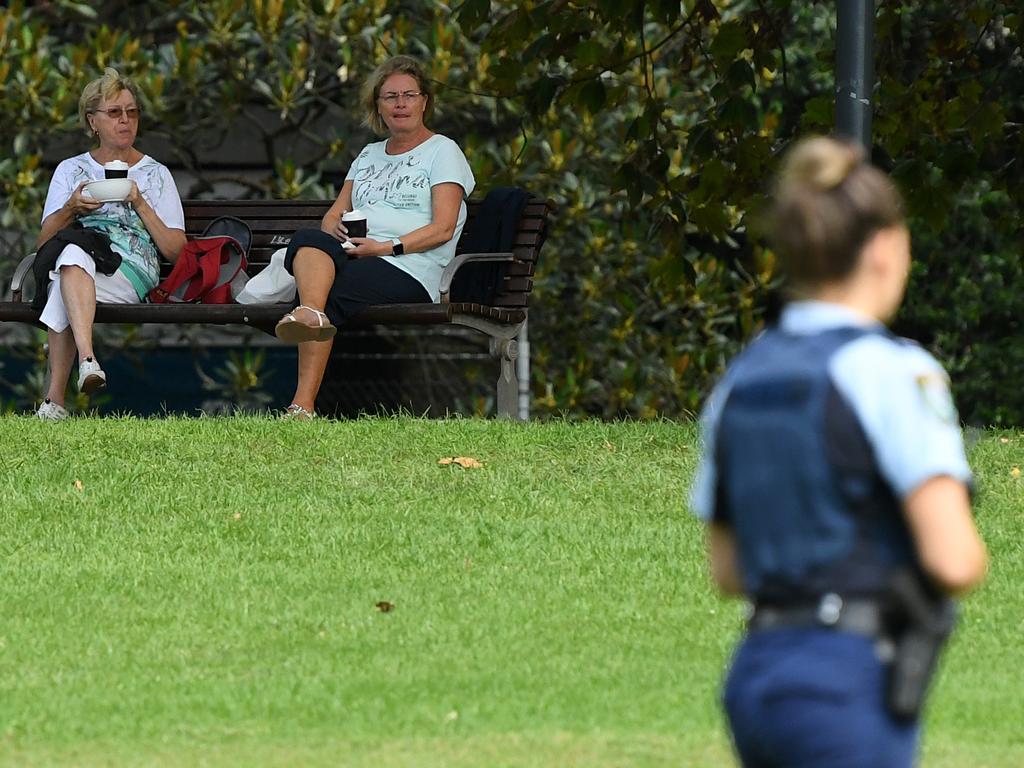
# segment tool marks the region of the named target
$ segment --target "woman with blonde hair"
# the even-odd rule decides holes
[[[831,138],[802,140],[785,158],[774,194],[769,231],[788,283],[789,299],[779,319],[733,361],[707,403],[702,420],[703,454],[692,493],[693,508],[709,527],[709,556],[713,580],[725,594],[746,596],[754,607],[725,686],[725,705],[738,753],[745,766],[903,767],[912,764],[918,735],[918,712],[927,677],[912,679],[902,672],[923,670],[933,659],[905,640],[914,628],[905,607],[909,596],[945,621],[951,614],[942,596],[967,592],[984,578],[987,555],[972,520],[968,489],[971,477],[945,372],[932,356],[912,342],[893,336],[884,326],[901,304],[910,269],[910,241],[898,192],[886,176],[866,162],[859,148]]]
[[[295,393],[284,415],[301,419],[313,417],[315,400],[326,369],[337,326],[369,304],[438,302],[441,274],[452,258],[466,219],[466,200],[476,184],[467,160],[456,143],[426,126],[435,105],[432,85],[419,62],[409,56],[396,56],[382,63],[365,82],[362,98],[366,124],[386,139],[365,146],[351,166],[336,201],[323,218],[320,229],[302,229],[293,236],[285,258],[285,268],[295,276],[299,302],[278,324],[275,332],[281,340],[298,344],[298,378]],[[341,216],[356,209],[366,222],[366,235],[353,237]]]
[[[40,320],[48,329],[50,375],[47,394],[37,413],[40,419],[57,421],[66,418],[65,392],[77,349],[79,370],[78,387],[88,395],[106,386],[106,375],[94,355],[92,334],[96,303],[132,303],[141,301],[158,282],[161,257],[173,264],[186,242],[183,208],[169,169],[135,147],[142,112],[136,84],[109,67],[102,76],[87,84],[81,96],[78,109],[83,128],[97,143],[93,149],[60,162],[53,175],[44,206],[35,272],[50,284],[38,286],[36,304],[42,308]],[[122,200],[103,202],[90,195],[85,185],[106,178],[104,165],[115,161],[125,171],[131,187]]]

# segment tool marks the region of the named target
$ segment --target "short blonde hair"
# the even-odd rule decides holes
[[[366,112],[364,123],[377,134],[381,136],[388,134],[388,129],[378,110],[378,100],[382,86],[389,77],[396,74],[406,74],[416,79],[419,89],[426,101],[424,116],[425,122],[432,117],[434,104],[434,93],[432,85],[427,78],[421,62],[411,56],[399,55],[391,58],[379,65],[364,82],[362,93],[363,106]]]
[[[91,136],[95,134],[89,124],[88,115],[96,112],[103,101],[109,101],[115,99],[122,91],[127,90],[131,93],[136,102],[136,106],[140,108],[140,102],[138,88],[132,80],[119,74],[115,68],[107,67],[101,77],[95,79],[86,85],[79,100],[79,117],[87,135]]]
[[[784,271],[790,279],[808,286],[846,278],[856,267],[862,248],[871,236],[879,230],[903,224],[905,219],[901,196],[889,177],[870,164],[859,145],[832,138],[816,137],[803,140],[793,147],[785,158],[777,181],[767,226],[769,237],[777,251]]]

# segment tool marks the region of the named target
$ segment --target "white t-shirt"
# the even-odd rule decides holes
[[[79,218],[81,226],[102,231],[110,238],[112,249],[122,256],[120,270],[133,285],[141,300],[159,281],[159,254],[154,242],[136,211],[123,202],[105,203],[93,213]],[[184,231],[185,227],[183,208],[174,180],[168,168],[145,154],[140,160],[129,168],[128,178],[135,181],[142,195],[167,227]],[[63,206],[81,182],[105,179],[103,166],[87,152],[62,161],[57,167],[50,183],[43,211],[43,220]]]
[[[432,222],[431,188],[437,184],[458,183],[464,191],[455,231],[451,240],[431,250],[383,258],[412,276],[424,286],[434,302],[439,301],[439,285],[442,272],[452,259],[466,219],[465,200],[475,188],[475,179],[464,154],[455,142],[441,134],[435,134],[418,146],[404,153],[389,156],[385,151],[386,141],[369,144],[360,152],[345,178],[353,181],[353,207],[367,213],[367,236],[378,241],[398,238]]]

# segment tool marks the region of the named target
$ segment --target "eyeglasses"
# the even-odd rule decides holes
[[[405,91],[400,93],[392,92],[385,93],[380,96],[380,100],[390,105],[394,105],[400,101],[411,101],[423,95],[421,92],[411,91]]]
[[[119,106],[115,106],[107,109],[97,109],[93,112],[100,112],[106,114],[111,120],[120,120],[123,114],[130,120],[138,120],[141,111],[136,107],[130,107],[126,109]]]

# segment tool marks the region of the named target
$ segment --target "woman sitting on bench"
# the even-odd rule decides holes
[[[466,201],[476,183],[463,153],[454,141],[425,127],[433,109],[433,89],[419,62],[408,56],[397,56],[381,64],[364,84],[363,101],[368,126],[388,139],[365,146],[350,168],[339,196],[322,220],[321,229],[300,229],[291,240],[284,265],[295,277],[300,304],[277,324],[276,333],[280,339],[298,344],[298,380],[294,396],[286,411],[287,418],[312,418],[316,397],[324,375],[337,326],[369,304],[438,302],[441,274],[453,257],[466,217]],[[365,218],[366,236],[351,236],[342,215],[355,209]]]
[[[78,390],[89,395],[106,386],[106,375],[94,357],[92,333],[96,303],[138,303],[158,282],[160,256],[174,263],[186,242],[182,204],[169,169],[134,147],[139,124],[140,104],[135,84],[109,67],[103,76],[87,84],[81,96],[78,109],[83,127],[99,141],[95,149],[64,160],[56,167],[46,198],[34,269],[39,286],[40,320],[48,329],[50,378],[46,398],[37,411],[40,419],[58,421],[66,418],[65,392],[77,348],[79,363]],[[98,190],[93,196],[85,185],[116,175],[129,182],[124,191]],[[44,284],[47,278],[51,281],[47,293]]]

